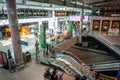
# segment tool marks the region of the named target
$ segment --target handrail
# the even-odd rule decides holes
[[[59,49],[62,53],[62,54],[66,54],[71,56],[78,61],[78,63],[82,65],[83,63],[84,65],[83,61],[78,58],[70,52],[63,50],[59,47],[56,47],[56,49]],[[65,52],[66,53],[64,53],[64,52]]]
[[[52,65],[56,66],[62,69],[63,70],[68,74],[70,74],[70,75],[74,75],[74,76],[77,75],[78,73],[69,66],[67,65],[66,64],[60,61],[51,58],[46,58],[45,56],[43,59],[44,59],[48,61],[48,63],[51,63]],[[69,73],[69,70],[70,70],[70,72],[72,72],[72,74]],[[67,68],[67,70],[66,69]],[[68,70],[68,69],[70,69]]]
[[[110,80],[118,80],[115,78],[114,77],[106,76],[106,75],[100,74],[100,77],[104,78],[104,79],[110,79]],[[84,74],[87,72],[87,75],[92,74],[91,71],[88,69],[83,68],[83,66],[81,66],[84,71],[84,72],[83,72]],[[78,66],[72,66],[78,69],[78,70],[80,69],[80,66],[79,67]],[[70,52],[66,51],[65,52],[68,52],[69,54]],[[93,73],[97,74],[96,72]],[[83,62],[80,60],[80,62]],[[90,78],[89,80],[91,80]],[[57,48],[60,49],[60,48]],[[62,49],[61,50],[62,50]],[[64,51],[64,50],[63,50]],[[71,53],[72,54],[72,53]],[[81,65],[81,64],[80,64]],[[86,66],[86,65],[85,65]],[[89,76],[90,77],[90,76]]]
[[[110,80],[117,80],[117,78],[105,75],[100,73],[99,75],[100,79],[102,79],[107,80],[105,79]],[[91,74],[95,75],[99,74],[97,72],[93,71],[91,71]]]
[[[92,31],[88,33],[88,35],[94,37],[95,38],[106,45],[107,46],[114,51],[120,56],[120,50],[116,47],[113,45],[108,41],[99,36],[96,36]]]
[[[77,59],[79,66],[80,67],[76,69],[80,70],[80,72],[84,73],[82,74],[88,77],[89,79],[90,80],[94,80],[94,79],[87,69],[85,67],[84,70],[82,70],[83,68],[83,66],[81,65],[85,64],[74,55],[70,52],[62,50],[62,53],[61,54],[68,55],[72,56],[74,59]]]
[[[101,62],[95,63],[95,65],[106,64],[108,64],[120,62],[120,60],[115,60],[111,61]]]
[[[92,66],[92,69],[96,71],[105,71],[114,70],[118,70],[120,65],[120,62],[115,62],[117,63],[108,63],[104,64],[106,63],[102,64],[96,64]]]

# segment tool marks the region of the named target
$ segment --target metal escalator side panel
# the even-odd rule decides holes
[[[92,36],[87,36],[87,38],[95,43],[102,49],[109,53],[111,55],[117,58],[118,59],[120,59],[120,52],[119,54],[117,53],[116,52],[116,51],[112,49],[107,45],[106,45],[98,39]]]

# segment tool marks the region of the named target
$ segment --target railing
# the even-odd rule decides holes
[[[72,70],[71,69],[70,67],[66,65],[62,62],[55,60],[50,61],[52,60],[48,60],[51,62],[49,63],[60,68],[66,72],[67,74],[74,75],[74,76],[78,74],[74,71]]]
[[[75,61],[73,65],[72,63],[72,61],[71,63],[69,59],[69,61],[67,60],[69,62],[72,64],[72,66],[76,68],[76,70],[79,70],[77,71],[82,72],[83,75],[87,76],[88,80],[94,80],[95,76],[97,73],[94,71],[91,72],[89,69],[91,67],[84,65],[86,66],[82,66],[83,61],[82,63],[82,61],[78,59],[79,60],[78,63],[80,66],[76,66],[75,63],[76,63]],[[118,80],[116,78],[108,76],[101,74],[100,75],[101,80],[102,79],[113,80]],[[73,54],[67,51],[63,51],[65,50],[61,51],[60,52],[60,53],[64,52],[68,52],[64,55],[67,55],[67,53],[69,57],[70,55],[68,54],[72,54],[73,56]],[[77,58],[74,54],[74,57],[72,58]],[[65,59],[64,62],[65,60],[66,62],[66,58],[62,58]],[[56,48],[59,49],[61,48]],[[57,52],[58,52],[58,51],[57,50]],[[72,57],[72,56],[71,55],[71,57]],[[113,60],[113,62],[114,62],[114,61]],[[79,64],[79,62],[80,62],[80,63]],[[86,69],[86,67],[87,67],[87,68]],[[83,70],[81,70],[81,69],[82,69]],[[94,73],[93,74],[93,72],[94,72]],[[92,77],[92,78],[91,79],[91,77]]]
[[[51,58],[41,57],[40,59],[40,63],[41,62],[48,65],[53,65],[57,67],[58,67],[64,71],[68,74],[73,76],[74,74],[74,76],[79,74],[74,70],[75,69],[69,68],[71,67],[67,65],[62,62]]]
[[[106,62],[96,63],[96,64],[92,66],[92,69],[96,71],[107,71],[118,70],[120,66],[120,60],[116,60],[114,61],[110,61]]]
[[[104,39],[100,36],[95,35],[98,33],[96,33],[91,31],[91,32],[88,33],[88,35],[93,37],[100,41],[102,43],[103,43],[108,47],[118,54],[120,57],[120,49],[119,49],[115,46],[111,44],[108,40]]]
[[[116,63],[120,62],[120,60],[112,60],[114,61],[109,61],[103,62],[95,63],[95,65],[106,64],[112,63]]]
[[[74,55],[70,52],[62,50],[62,52],[61,53],[59,52],[58,54],[63,54],[64,55],[64,59],[63,57],[64,61],[68,61],[66,62],[72,65],[73,68],[74,66],[75,70],[79,71],[79,74],[82,74],[82,77],[84,75],[85,76],[90,80],[95,80],[91,74],[92,73],[89,73],[88,69],[83,67],[82,65],[85,64]],[[67,56],[67,59],[65,55],[70,56],[71,56],[71,60],[69,56],[69,60]],[[72,63],[71,61],[72,58]],[[58,47],[58,49],[59,49],[59,48]],[[76,59],[76,60],[75,61],[75,59]]]
[[[78,58],[70,52],[60,49],[62,48],[57,47],[54,49],[58,49],[55,51],[58,52],[62,54],[72,56],[80,65],[84,64],[83,61]]]

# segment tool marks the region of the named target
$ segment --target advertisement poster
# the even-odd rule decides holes
[[[71,21],[69,21],[69,27],[70,35],[72,38],[72,30],[73,22]]]
[[[40,43],[42,48],[45,48],[45,27],[42,25],[40,25]]]

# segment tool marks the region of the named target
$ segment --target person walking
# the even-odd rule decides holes
[[[36,53],[36,60],[38,63],[38,57],[37,56],[39,49],[39,44],[37,40],[36,41],[35,45]]]

